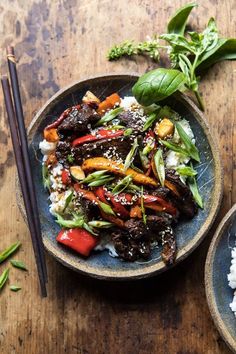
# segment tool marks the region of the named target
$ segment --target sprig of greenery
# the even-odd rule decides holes
[[[158,40],[156,36],[155,35],[152,39],[142,42],[135,43],[133,40],[128,40],[123,42],[118,45],[113,46],[109,51],[107,55],[108,60],[112,61],[113,60],[117,60],[124,56],[142,55],[146,55],[153,59],[154,61],[158,62],[159,60],[160,55],[159,53],[159,49],[164,47],[160,45]]]

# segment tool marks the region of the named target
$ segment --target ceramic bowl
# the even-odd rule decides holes
[[[207,299],[210,311],[216,326],[224,339],[231,349],[236,353],[236,319],[229,305],[232,301],[234,291],[228,286],[227,275],[229,271],[231,263],[231,249],[236,246],[236,203],[226,215],[221,222],[212,240],[208,253],[205,269],[205,282]]]
[[[120,259],[110,257],[106,251],[99,253],[93,253],[88,259],[84,259],[57,243],[56,238],[59,229],[48,209],[48,195],[42,186],[41,171],[41,162],[42,158],[38,146],[41,140],[44,127],[54,120],[63,111],[68,107],[80,102],[85,92],[89,90],[102,99],[114,92],[118,92],[123,97],[131,94],[131,89],[138,77],[134,75],[119,75],[115,74],[94,77],[76,82],[58,92],[50,99],[46,103],[34,118],[29,128],[29,145],[34,179],[36,186],[44,244],[46,249],[59,261],[72,269],[97,278],[120,280],[141,278],[162,272],[168,269],[161,259],[160,248],[153,250],[150,260],[145,262],[125,262]],[[209,229],[216,215],[220,203],[222,191],[222,174],[219,151],[216,141],[212,136],[206,120],[203,115],[191,100],[182,94],[177,94],[164,102],[188,119],[194,132],[201,159],[201,164],[197,167],[200,191],[204,198],[205,210],[200,210],[194,219],[179,223],[175,230],[178,247],[176,264],[188,256],[199,244]],[[21,207],[22,202],[18,202]]]

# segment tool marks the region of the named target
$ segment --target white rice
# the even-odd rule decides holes
[[[125,109],[126,110],[127,110],[133,106],[135,105],[135,106],[139,105],[136,99],[134,98],[136,97],[130,96],[125,96],[122,100],[121,98],[120,107],[121,107]]]
[[[41,151],[42,154],[44,155],[48,155],[56,149],[56,147],[57,143],[53,142],[49,142],[44,139],[44,140],[39,143],[39,147]]]
[[[231,262],[230,272],[227,277],[228,277],[229,286],[233,289],[236,289],[236,247],[234,247],[231,252],[232,259]],[[234,292],[234,296],[231,304],[229,305],[233,312],[234,312],[236,318],[236,291]]]

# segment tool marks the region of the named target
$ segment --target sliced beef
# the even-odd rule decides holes
[[[98,219],[100,216],[99,210],[97,206],[95,204],[88,200],[82,197],[79,197],[78,201],[81,206],[86,219],[86,221],[90,221],[95,218],[96,219]]]
[[[132,239],[127,231],[122,230],[118,230],[114,232],[113,231],[112,236],[113,241],[116,251],[120,257],[127,261],[134,261],[141,257],[141,258],[148,259],[151,252],[150,243],[149,239],[141,238],[137,240]]]
[[[169,231],[165,232],[164,233],[162,239],[163,248],[162,251],[161,256],[162,254],[162,260],[168,265],[172,265],[174,262],[176,257],[176,253],[177,249],[175,237],[174,236],[172,230]]]
[[[129,152],[133,141],[131,137],[118,137],[111,139],[103,139],[96,142],[87,143],[77,147],[73,148],[73,152],[76,164],[81,164],[84,159],[91,157],[96,157],[106,155],[109,159],[113,158],[117,160],[120,159],[124,160]]]
[[[174,170],[167,170],[166,173],[166,179],[172,183],[176,188],[179,194],[179,196],[178,196],[172,191],[170,191],[170,197],[172,201],[176,206],[179,210],[181,214],[182,214],[188,218],[193,218],[197,211],[197,207],[195,202],[194,201],[192,194],[188,186],[184,184]]]
[[[118,117],[121,123],[125,125],[128,128],[132,128],[134,132],[142,132],[143,126],[142,115],[137,111],[125,111],[121,113],[120,113]]]
[[[68,163],[67,156],[71,154],[71,147],[69,142],[63,141],[59,141],[57,145],[55,153],[56,155],[57,160],[64,165],[68,165]]]
[[[89,128],[88,125],[91,124],[95,123],[99,120],[100,116],[98,114],[93,108],[86,104],[81,104],[81,108],[73,107],[67,118],[65,118],[59,126],[58,129],[59,133],[65,134],[65,133],[70,135],[74,133],[79,133],[83,134],[89,132]]]

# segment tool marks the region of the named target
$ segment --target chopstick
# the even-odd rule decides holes
[[[17,119],[17,123],[22,151],[23,160],[25,169],[27,183],[29,190],[29,196],[31,200],[33,214],[32,218],[33,217],[37,234],[37,238],[39,245],[39,249],[42,260],[42,264],[45,280],[47,282],[47,273],[45,260],[44,255],[44,249],[42,241],[41,228],[39,218],[39,214],[38,210],[36,197],[31,168],[30,160],[28,150],[27,136],[24,122],[24,118],[19,87],[18,78],[16,67],[16,62],[14,52],[14,48],[10,46],[7,49],[7,55],[11,84],[14,102],[15,108],[15,114]]]
[[[11,134],[16,163],[21,187],[31,236],[33,248],[35,256],[42,296],[45,297],[47,296],[46,286],[47,276],[45,259],[44,254],[39,217],[35,192],[30,165],[30,161],[28,151],[27,138],[24,121],[22,106],[20,96],[18,81],[15,63],[13,48],[8,48],[8,54],[9,70],[10,72],[15,105],[15,111],[14,109],[9,82],[7,76],[1,78],[2,85]]]

